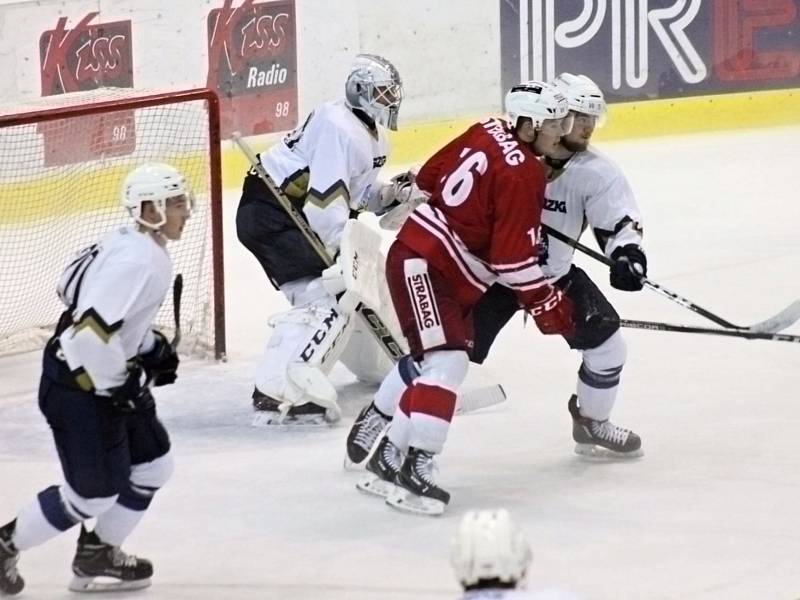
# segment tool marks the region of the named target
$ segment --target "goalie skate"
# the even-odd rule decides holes
[[[573,420],[573,438],[576,443],[575,450],[576,454],[596,459],[619,458],[629,459],[643,456],[640,436],[631,431],[612,424],[609,420],[599,421],[580,415],[579,408],[576,395],[571,395],[568,404],[568,408]]]
[[[388,497],[395,489],[394,481],[400,469],[402,458],[402,453],[388,438],[384,435],[366,466],[367,472],[355,486],[359,491],[384,498]]]
[[[450,494],[436,484],[433,480],[433,473],[435,466],[433,453],[410,447],[408,455],[395,479],[395,488],[385,501],[388,505],[400,511],[430,516],[440,516],[443,512],[450,499]]]
[[[15,529],[16,521],[15,520],[0,528],[0,595],[15,595],[20,593],[24,587],[24,581],[17,570],[16,565],[19,558],[19,552],[12,541],[12,536]]]
[[[153,569],[150,561],[126,554],[120,548],[103,543],[94,532],[88,532],[82,525],[76,554],[72,564],[74,576],[68,589],[75,592],[103,592],[141,589],[150,586]]]
[[[300,427],[309,428],[327,427],[331,424],[326,418],[326,409],[311,402],[296,406],[288,405],[284,407],[281,402],[254,389],[253,396],[253,406],[256,411],[252,421],[252,427],[269,427],[277,429],[288,429]]]

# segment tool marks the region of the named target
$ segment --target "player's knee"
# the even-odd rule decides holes
[[[469,366],[469,356],[464,350],[440,350],[436,351],[426,352],[422,364],[420,378],[430,383],[454,390],[458,389],[465,379]]]
[[[608,388],[618,385],[621,373],[627,357],[627,346],[621,332],[618,331],[597,347],[583,351],[583,360],[579,372],[579,378],[589,386],[597,388]]]
[[[138,511],[143,511],[148,508],[155,494],[170,478],[174,470],[174,462],[170,452],[152,461],[132,466],[128,485],[120,494],[118,500],[119,504],[131,510]]]
[[[68,484],[63,484],[59,489],[61,497],[67,510],[75,515],[80,517],[77,521],[82,521],[96,517],[104,513],[114,505],[118,497],[118,494],[102,497],[85,497],[79,491],[74,489]]]

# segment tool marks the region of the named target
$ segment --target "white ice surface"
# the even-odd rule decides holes
[[[286,305],[267,283],[254,259],[237,243],[233,223],[237,194],[227,197],[225,234],[229,363],[185,362],[176,385],[158,390],[159,411],[172,436],[178,468],[172,481],[157,495],[150,512],[124,547],[155,561],[154,587],[124,597],[154,599],[455,599],[459,592],[448,563],[449,543],[461,515],[470,508],[506,507],[523,527],[535,550],[530,587],[559,586],[593,599],[795,599],[800,597],[800,410],[798,398],[799,345],[684,334],[625,330],[630,356],[613,420],[642,434],[646,457],[634,462],[596,463],[574,456],[566,400],[574,388],[579,358],[559,339],[545,338],[517,318],[500,336],[485,369],[508,389],[509,401],[492,409],[455,419],[441,462],[440,481],[454,497],[442,519],[402,515],[355,491],[356,474],[341,469],[345,437],[353,416],[372,392],[339,368],[334,372],[346,418],[333,429],[304,433],[271,432],[250,427],[251,370],[267,336],[266,316]],[[757,323],[800,297],[800,198],[798,194],[800,127],[604,144],[600,147],[620,163],[632,183],[645,216],[646,245],[652,278],[735,323]],[[0,360],[0,525],[40,490],[61,478],[48,429],[37,409],[38,354],[24,354]],[[72,531],[24,554],[20,563],[28,599],[76,598],[66,590],[76,533]],[[649,291],[633,294],[609,290],[603,269],[581,255],[576,262],[591,273],[625,317],[711,326],[698,316]]]

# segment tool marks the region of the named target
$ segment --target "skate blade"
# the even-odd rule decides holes
[[[356,488],[363,493],[383,498],[387,498],[397,487],[391,482],[383,480],[371,473],[369,473],[362,477],[360,481],[356,484]]]
[[[599,446],[592,444],[585,444],[577,443],[575,447],[575,453],[590,459],[602,461],[603,460],[628,460],[638,458],[644,456],[643,450],[640,448],[634,451],[628,452],[618,452]]]
[[[399,487],[395,486],[395,490],[386,498],[385,503],[396,510],[407,513],[428,516],[439,516],[443,514],[446,504],[438,500],[419,496]]]
[[[145,588],[151,586],[151,579],[149,578],[132,581],[125,581],[110,577],[90,577],[74,576],[68,587],[70,591],[82,593],[94,593],[124,591],[136,590]]]
[[[262,411],[255,414],[251,423],[251,427],[264,428],[268,428],[271,430],[282,430],[286,431],[302,429],[307,430],[327,428],[332,424],[325,420],[324,415],[303,415],[295,417],[287,417],[281,421],[279,417],[276,413]]]

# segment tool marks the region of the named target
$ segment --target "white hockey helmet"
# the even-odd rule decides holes
[[[190,187],[184,176],[177,170],[168,164],[154,162],[141,165],[130,172],[124,180],[121,192],[121,202],[135,221],[152,229],[157,229],[166,223],[166,199],[182,196],[186,196],[192,208],[194,202]],[[147,201],[152,202],[161,217],[159,223],[151,223],[142,219],[142,203]]]
[[[571,129],[571,121],[566,118],[570,115],[567,99],[559,89],[552,85],[544,82],[532,80],[513,86],[506,95],[505,102],[505,109],[511,121],[512,125],[516,127],[519,117],[527,117],[531,119],[535,128],[540,129],[546,120],[558,121],[564,119],[565,129],[565,133]]]
[[[602,123],[605,119],[607,109],[603,93],[600,89],[588,76],[580,74],[576,75],[564,71],[553,80],[553,84],[566,96],[570,110],[586,115],[596,117],[598,123]]]
[[[468,511],[462,519],[457,535],[452,544],[451,561],[458,580],[466,588],[485,580],[496,579],[505,583],[514,583],[524,580],[532,555],[528,542],[514,524],[506,509]]]
[[[355,59],[345,84],[345,101],[349,107],[362,110],[378,123],[392,130],[397,130],[397,122],[399,109],[403,96],[402,80],[396,68],[386,59],[376,55],[368,54],[358,54]]]

